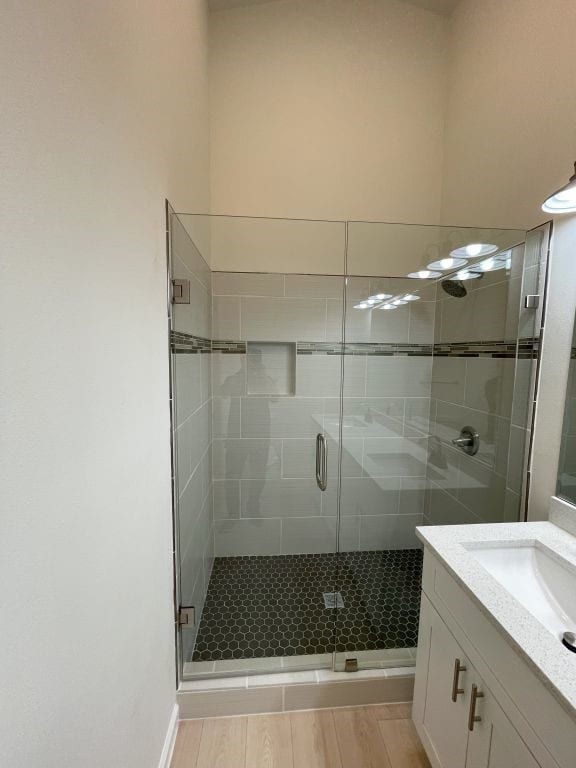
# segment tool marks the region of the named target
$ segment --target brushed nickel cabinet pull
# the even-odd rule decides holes
[[[454,663],[454,667],[452,689],[452,701],[455,702],[457,701],[457,696],[464,693],[464,689],[459,687],[459,677],[460,673],[466,671],[466,666],[462,665],[460,659],[456,658]]]
[[[474,729],[474,724],[477,722],[481,722],[482,718],[480,716],[476,716],[476,703],[478,698],[483,698],[485,693],[478,691],[477,684],[473,684],[472,687],[468,724],[468,728],[471,733]]]

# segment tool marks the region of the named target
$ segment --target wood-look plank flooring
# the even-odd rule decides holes
[[[431,768],[410,718],[410,704],[385,704],[376,706],[343,708],[273,714],[229,717],[184,721],[180,723],[170,768]]]

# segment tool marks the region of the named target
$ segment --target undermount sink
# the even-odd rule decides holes
[[[566,631],[576,632],[576,569],[568,563],[550,554],[543,545],[531,542],[517,546],[510,546],[466,544],[466,548],[485,569],[519,602],[552,633],[560,639]]]

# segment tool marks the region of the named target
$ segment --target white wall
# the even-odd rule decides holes
[[[445,101],[447,18],[397,0],[286,0],[211,13],[210,22],[210,57],[212,213],[311,218],[436,222],[440,211],[443,122]]]
[[[570,97],[576,73],[576,60],[572,53],[572,32],[576,24],[576,5],[562,0],[461,0],[450,18],[395,0],[324,0],[312,3],[301,0],[282,1],[212,12],[210,19],[210,59],[212,170],[212,211],[217,213],[296,217],[401,221],[450,224],[526,229],[544,221],[539,205],[548,191],[565,183],[576,155],[576,101]]]
[[[170,475],[164,220],[164,197],[183,209],[205,208],[209,205],[205,69],[206,41],[204,4],[198,0],[102,0],[98,2],[5,0],[0,35],[0,96],[3,130],[0,193],[2,343],[0,478],[0,580],[1,628],[0,764],[14,768],[156,768],[175,698],[171,553]]]
[[[576,26],[576,4],[562,0],[462,0],[451,19],[448,111],[446,117],[444,184],[442,215],[444,221],[490,227],[533,227],[546,219],[539,206],[549,192],[566,183],[576,156],[576,100],[573,96],[576,67],[573,45],[574,30]]]

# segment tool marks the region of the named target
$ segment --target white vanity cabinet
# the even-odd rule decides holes
[[[414,698],[414,714],[420,734],[432,763],[438,768],[538,768],[538,764],[498,704],[469,659],[427,598],[423,594],[420,624],[421,641],[418,662],[420,674],[417,675]]]
[[[473,725],[473,730],[469,731],[467,757],[465,764],[466,768],[536,768],[540,765],[534,757],[498,704],[490,691],[482,682],[473,669],[478,692],[483,692],[483,697],[476,700],[475,712],[478,719]],[[469,697],[472,704],[473,691]]]
[[[551,694],[519,655],[436,558],[426,551],[425,560],[413,712],[413,719],[433,768],[574,768],[576,761],[576,722]]]

